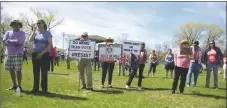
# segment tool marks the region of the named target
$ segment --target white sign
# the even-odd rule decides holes
[[[137,41],[125,40],[127,41],[123,41],[123,53],[127,54],[127,55],[131,53],[138,55],[139,55],[140,51],[140,43],[142,42]]]
[[[84,58],[93,59],[94,57],[95,46],[96,42],[92,41],[88,41],[74,40],[70,40],[69,43],[69,50],[68,48],[69,52],[69,57],[74,58]]]
[[[119,60],[121,58],[122,52],[122,45],[120,44],[110,44],[108,45],[104,44],[100,44],[98,45],[99,55],[99,60],[104,61],[108,60],[109,61]]]

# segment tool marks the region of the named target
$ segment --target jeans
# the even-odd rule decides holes
[[[104,62],[102,64],[102,79],[101,77],[102,81],[101,84],[104,85],[105,80],[107,72],[108,72],[108,84],[111,85],[112,83],[112,79],[113,71],[115,64],[116,63],[112,63]]]
[[[141,87],[142,85],[143,72],[145,65],[146,64],[139,64],[139,72],[138,83],[138,87]],[[130,69],[132,70],[130,74],[129,78],[126,84],[126,85],[130,86],[133,79],[137,71],[137,69]]]
[[[151,72],[151,71],[153,67],[153,76],[155,74],[156,70],[156,64],[152,63],[150,63],[149,71],[148,72],[148,76]]]
[[[49,72],[51,67],[51,72],[55,71],[54,70],[54,63],[53,56],[49,56],[49,60],[50,60],[49,64],[49,68],[48,70]]]
[[[196,62],[190,62],[189,71],[188,71],[186,84],[189,85],[191,84],[191,80],[192,72],[194,76],[194,80],[192,84],[194,86],[196,86],[198,77],[200,72],[200,64],[198,64],[198,61],[194,61]]]
[[[32,57],[33,71],[34,80],[33,89],[34,91],[38,91],[39,89],[40,72],[40,68],[41,70],[41,83],[42,91],[46,91],[48,90],[47,85],[48,87],[48,67],[49,69],[48,64],[50,63],[49,58],[49,53],[46,53],[39,59],[36,58],[38,54],[39,53],[32,53]]]
[[[208,88],[209,88],[210,80],[210,75],[212,70],[213,70],[214,82],[214,88],[218,88],[218,71],[219,65],[218,64],[208,63],[207,64],[207,68],[206,71],[207,69],[206,80],[206,85],[204,85]]]
[[[188,68],[184,68],[178,67],[176,65],[175,69],[174,80],[172,85],[172,89],[174,92],[177,88],[179,78],[181,75],[179,90],[180,88],[180,92],[183,92],[184,91],[186,78],[188,72]]]
[[[123,75],[125,75],[125,68],[124,64],[119,64],[118,67],[118,75],[122,74],[121,73],[121,69],[123,71]]]

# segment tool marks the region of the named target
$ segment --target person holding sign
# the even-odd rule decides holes
[[[91,59],[84,58],[80,58],[78,61],[78,65],[77,67],[79,71],[80,79],[82,83],[82,89],[86,89],[85,77],[84,73],[85,74],[84,70],[86,70],[87,82],[87,89],[91,91],[93,91],[93,87],[91,86],[93,86],[92,79],[92,68]],[[81,35],[81,39],[79,40],[85,41],[89,41],[88,39],[88,35],[85,31],[84,34]]]
[[[10,72],[10,74],[13,85],[11,88],[7,89],[8,90],[16,90],[18,86],[21,91],[22,89],[21,85],[22,75],[23,59],[23,55],[24,43],[26,38],[25,36],[25,32],[19,29],[23,27],[21,22],[17,20],[15,20],[11,22],[10,25],[12,27],[12,31],[7,31],[3,39],[3,45],[6,46],[6,50],[5,55],[6,53],[5,62],[5,70]],[[16,80],[17,78],[18,83],[17,85]],[[16,75],[15,73],[16,71]]]
[[[131,66],[130,66],[132,71],[131,72],[127,83],[126,84],[126,89],[128,89],[129,88],[134,77],[139,67],[139,71],[138,84],[138,89],[142,89],[142,85],[143,73],[147,58],[147,52],[145,48],[145,44],[143,41],[140,45],[140,51],[139,55],[136,55],[132,53],[130,55],[131,61],[130,59]]]
[[[33,26],[32,30],[33,30],[30,36],[29,41],[34,43],[33,44],[32,54],[33,72],[34,78],[33,89],[31,92],[35,93],[39,91],[40,70],[41,68],[41,83],[42,91],[44,92],[48,92],[48,67],[50,63],[49,54],[49,49],[52,48],[52,34],[48,31],[47,30],[47,25],[44,20],[41,19],[37,21],[37,23]],[[37,28],[38,32],[36,32],[36,30]]]
[[[101,88],[104,88],[104,85],[106,77],[107,72],[108,70],[108,84],[111,89],[112,87],[112,79],[113,71],[115,64],[114,56],[113,58],[112,56],[111,58],[104,59],[102,62],[102,73],[101,84]],[[108,46],[108,45],[113,43],[114,41],[114,39],[109,38],[105,40],[106,45]],[[108,54],[112,54],[113,53],[111,47],[107,47],[107,49],[106,49]]]
[[[157,61],[157,56],[155,52],[155,49],[154,51],[153,49],[152,54],[151,53],[149,57],[150,61],[150,67],[148,73],[148,77],[153,67],[153,72],[152,76],[153,78],[156,71],[156,67],[158,62]]]
[[[209,88],[210,78],[211,70],[213,70],[214,82],[214,89],[217,89],[218,87],[218,69],[221,62],[221,60],[223,56],[221,52],[220,48],[216,47],[215,44],[214,40],[210,42],[208,50],[207,48],[204,55],[204,60],[206,64],[207,70],[206,68],[207,72],[206,79],[206,83],[205,87],[208,88]]]
[[[190,49],[191,51],[190,47],[189,42],[185,40],[182,40],[180,43],[180,49],[175,53],[174,57],[175,65],[174,78],[172,86],[172,94],[175,94],[175,91],[177,88],[179,78],[181,75],[179,90],[180,88],[180,94],[183,94],[184,91],[186,78],[188,71],[190,63],[191,56]]]
[[[197,83],[197,81],[200,71],[200,67],[202,55],[202,50],[199,46],[199,42],[197,41],[196,40],[193,44],[193,46],[191,46],[192,54],[193,54],[193,58],[190,62],[190,66],[187,77],[187,82],[186,80],[187,87],[190,87],[192,72],[194,76],[194,80],[192,86],[195,87]]]

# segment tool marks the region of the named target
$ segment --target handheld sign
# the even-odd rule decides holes
[[[123,41],[123,53],[127,54],[127,55],[131,53],[136,54],[134,55],[139,55],[140,51],[140,43],[142,42],[137,41],[125,40],[127,41]]]
[[[100,44],[98,45],[99,55],[99,60],[102,61],[110,61],[119,60],[121,59],[122,51],[122,45],[120,44],[108,44],[110,45],[104,44]]]
[[[69,53],[68,53],[70,58],[82,58],[93,59],[94,57],[95,46],[96,42],[95,41],[91,41],[75,40],[70,40],[69,43]]]

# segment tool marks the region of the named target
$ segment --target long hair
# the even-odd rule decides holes
[[[214,40],[210,41],[214,43],[214,49],[216,47],[215,42]],[[211,49],[210,44],[209,42],[209,49]]]
[[[44,24],[44,30],[47,31],[47,26],[46,22],[42,19],[37,20],[40,21]]]

